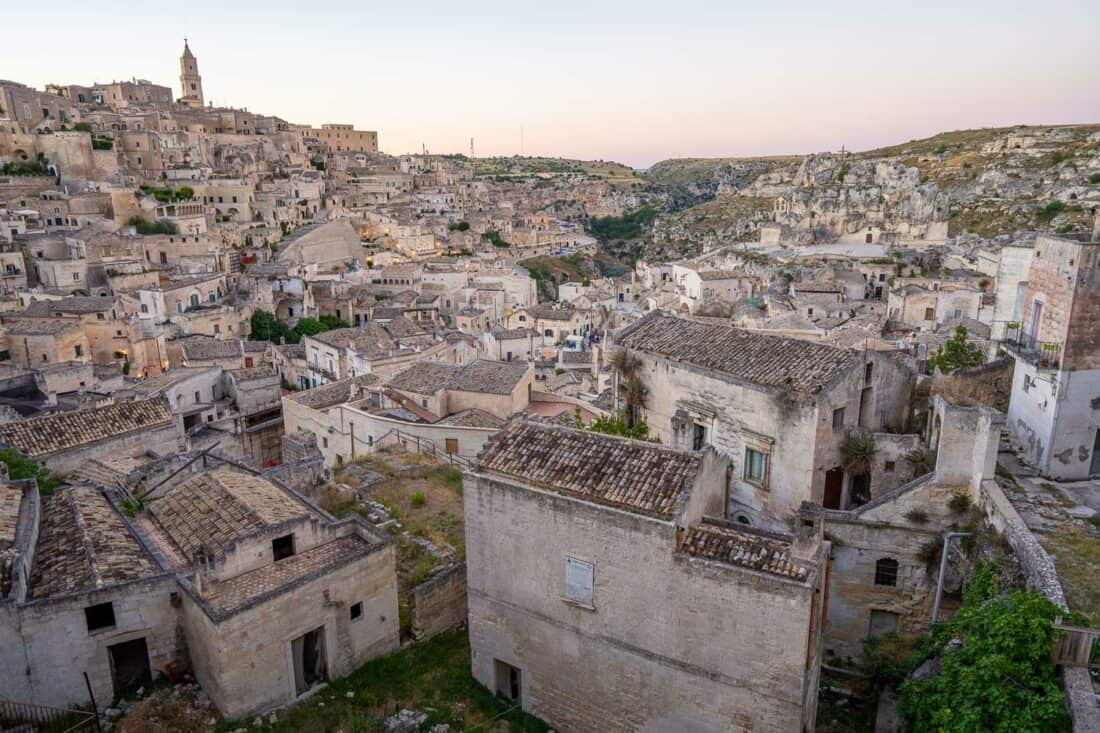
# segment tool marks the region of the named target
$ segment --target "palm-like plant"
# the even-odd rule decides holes
[[[861,431],[850,433],[845,439],[841,447],[843,459],[842,464],[845,471],[854,476],[866,475],[870,473],[877,448],[873,434],[868,432]]]

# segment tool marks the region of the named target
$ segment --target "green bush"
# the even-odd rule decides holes
[[[467,221],[461,221],[452,223],[447,228],[451,231],[467,231],[471,228]]]
[[[1040,223],[1047,224],[1051,222],[1055,217],[1066,209],[1066,204],[1059,200],[1053,200],[1040,210],[1037,218]]]
[[[950,511],[957,514],[962,514],[968,511],[971,507],[972,503],[970,497],[965,493],[961,491],[953,493],[947,504]]]
[[[160,219],[155,222],[150,223],[141,217],[135,215],[128,220],[127,224],[134,227],[137,233],[144,236],[157,235],[171,235],[178,234],[178,226],[173,222],[166,219]]]
[[[93,150],[113,150],[113,141],[105,138],[93,138],[91,142]]]
[[[967,585],[962,605],[951,619],[935,628],[930,647],[941,660],[940,673],[924,679],[911,678],[902,684],[899,708],[910,730],[969,733],[1050,732],[1069,732],[1071,725],[1051,652],[1055,634],[1053,621],[1062,611],[1040,593],[1019,591],[1003,592],[991,566],[979,566]]]
[[[93,132],[92,124],[84,122],[74,123],[73,130],[82,132],[91,133]]]
[[[415,507],[420,507],[426,505],[426,495],[422,492],[418,491],[413,493],[410,497],[410,504]]]
[[[23,455],[13,448],[0,449],[0,463],[4,463],[8,469],[8,476],[12,480],[36,479],[40,495],[49,495],[59,486],[61,482],[51,477],[51,472],[46,467],[42,466],[32,459]]]
[[[625,214],[620,217],[607,217],[591,219],[587,226],[588,231],[602,243],[606,243],[613,240],[630,239],[640,237],[646,227],[650,225],[657,216],[657,212],[653,207],[646,206],[633,212]]]

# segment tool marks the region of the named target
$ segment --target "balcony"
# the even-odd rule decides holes
[[[1015,357],[1040,369],[1050,369],[1055,370],[1060,367],[1062,355],[1062,345],[1055,342],[1046,342],[1038,340],[1035,336],[1026,332],[1017,324],[1010,324],[1006,327],[1004,339],[1000,343],[1001,348]]]

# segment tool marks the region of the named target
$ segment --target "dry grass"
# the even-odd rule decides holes
[[[1092,626],[1100,626],[1100,580],[1097,576],[1097,570],[1100,566],[1100,539],[1086,530],[1066,523],[1060,531],[1038,535],[1041,544],[1055,559],[1056,566],[1071,609],[1085,614]]]

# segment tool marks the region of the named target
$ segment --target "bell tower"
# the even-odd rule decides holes
[[[185,37],[185,46],[180,59],[180,67],[181,71],[180,78],[182,93],[179,103],[189,106],[201,108],[204,104],[201,77],[198,71],[197,60],[191,51]]]

